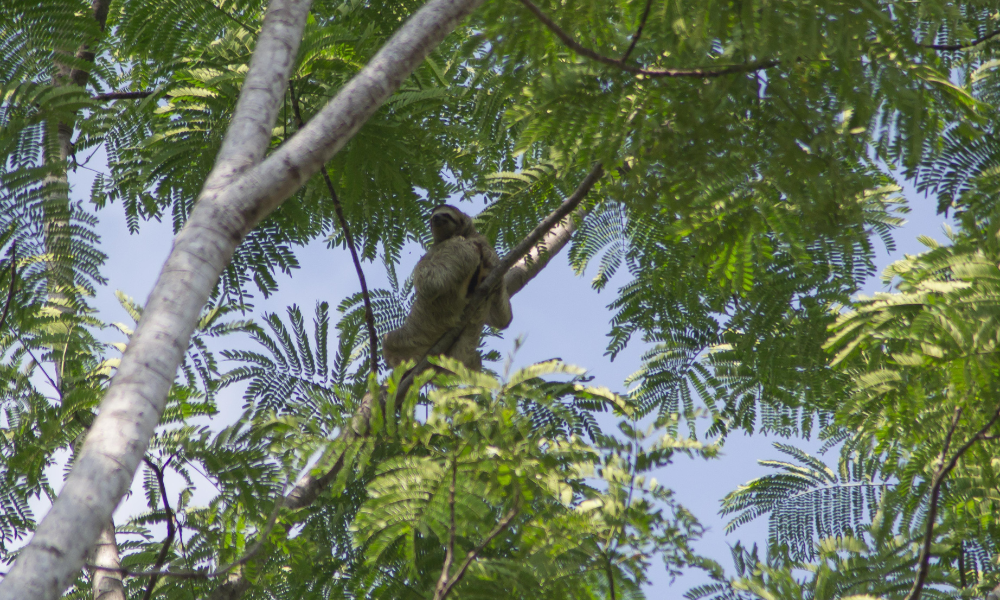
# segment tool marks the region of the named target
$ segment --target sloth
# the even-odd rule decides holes
[[[429,221],[433,242],[426,253],[415,266],[412,276],[415,293],[414,303],[402,327],[386,334],[383,340],[383,354],[387,363],[394,368],[407,359],[419,360],[444,333],[458,324],[470,297],[478,286],[500,262],[497,254],[486,238],[476,230],[471,218],[453,206],[443,204],[434,208]],[[501,284],[472,319],[447,355],[458,360],[472,370],[481,370],[481,357],[478,351],[483,325],[488,324],[499,329],[505,329],[513,318],[505,283]]]

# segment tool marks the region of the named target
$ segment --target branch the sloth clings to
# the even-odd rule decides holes
[[[418,361],[444,333],[458,324],[471,295],[499,262],[497,254],[486,238],[476,230],[471,218],[453,206],[443,204],[434,208],[429,220],[433,243],[415,267],[412,275],[416,301],[401,328],[388,332],[382,341],[385,361],[394,368],[407,359]],[[512,314],[506,285],[502,284],[473,317],[447,355],[460,361],[470,369],[480,370],[481,358],[478,349],[484,323],[503,330],[511,323]]]

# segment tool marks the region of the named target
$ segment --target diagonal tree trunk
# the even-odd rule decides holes
[[[373,58],[300,132],[262,162],[291,71],[309,9],[309,0],[274,0],[268,11],[232,123],[213,169],[184,229],[178,234],[114,379],[59,497],[0,585],[0,600],[54,600],[64,591],[83,564],[87,554],[129,486],[161,416],[166,396],[203,307],[241,239],[265,216],[300,187],[334,155],[428,55],[483,0],[431,0],[415,13]]]

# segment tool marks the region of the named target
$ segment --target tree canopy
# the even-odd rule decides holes
[[[0,303],[0,559],[14,564],[0,596],[159,598],[640,598],[651,569],[705,568],[717,583],[690,591],[690,598],[820,598],[984,595],[1000,583],[997,474],[1000,263],[997,204],[1000,6],[990,2],[539,0],[326,1],[134,0],[9,1],[0,6]],[[480,209],[477,225],[509,260],[478,293],[503,280],[518,290],[569,240],[568,260],[579,273],[596,265],[595,289],[628,272],[606,315],[610,356],[639,340],[652,346],[627,382],[592,382],[580,368],[553,361],[512,372],[492,353],[482,374],[445,361],[453,376],[390,372],[379,358],[378,337],[403,322],[413,285],[397,268],[405,244],[429,242],[425,218],[443,201]],[[691,549],[703,528],[649,473],[679,453],[708,457],[735,430],[823,440],[840,455],[833,466],[786,443],[775,473],[735,490],[722,503],[734,527],[763,515],[772,520],[766,549],[734,547],[735,574]],[[148,306],[120,297],[138,325],[128,351],[105,344],[90,298],[106,282],[96,224],[107,210],[124,210],[132,231],[153,219],[171,220],[178,240]],[[358,270],[385,268],[391,288],[359,290],[338,306],[256,315],[253,302],[278,290],[280,272],[296,272],[299,248],[321,238],[351,250]],[[857,299],[856,292],[907,211],[898,183],[911,179],[959,224],[951,236],[886,271],[895,293]],[[44,529],[28,500],[57,497],[46,472],[68,449],[76,466]],[[122,523],[106,522],[140,462],[148,511]],[[109,159],[84,202],[70,201],[68,176],[103,148]],[[242,415],[233,423],[210,428],[201,417],[217,415],[220,389],[244,384]],[[208,505],[192,504],[193,473],[202,473],[217,490]],[[249,336],[256,350],[224,349],[227,336]],[[36,566],[69,564],[46,584]],[[166,490],[166,470],[185,478],[185,490]],[[67,516],[84,505],[90,517],[74,531]],[[74,548],[90,547],[99,527],[101,544],[85,559]]]

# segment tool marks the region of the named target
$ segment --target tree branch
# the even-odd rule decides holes
[[[962,44],[919,44],[920,46],[936,50],[945,51],[962,51],[982,44],[1000,35],[1000,30],[996,30],[980,37],[968,43]]]
[[[518,292],[546,266],[551,258],[560,252],[563,247],[568,243],[579,224],[590,210],[586,207],[580,205],[546,234],[539,243],[535,246],[506,273],[504,280],[508,293],[511,297]]]
[[[87,565],[89,568],[120,573],[124,577],[149,577],[153,578],[170,577],[187,580],[204,580],[216,578],[227,574],[235,568],[248,562],[260,551],[274,527],[281,509],[285,506],[283,500],[285,488],[275,500],[275,504],[264,528],[261,532],[256,542],[239,558],[212,571],[204,570],[173,571],[156,569],[145,571],[132,571],[121,568],[114,569],[95,565]]]
[[[111,570],[120,568],[120,557],[115,536],[115,527],[113,521],[108,520],[92,550],[92,559],[94,564],[103,567],[99,569],[92,569],[91,585],[94,600],[127,600],[126,594],[121,574]]]
[[[450,521],[449,522],[449,537],[446,549],[446,553],[440,576],[435,591],[434,600],[442,600],[447,593],[448,586],[450,579],[450,572],[454,557],[454,551],[456,532],[455,507],[455,495],[457,480],[457,457],[453,455],[452,460],[451,479],[449,487],[449,495],[448,500]]]
[[[159,571],[162,567],[173,541],[176,531],[174,520],[174,514],[169,504],[164,478],[164,471],[149,459],[144,457],[144,461],[156,476],[161,497],[165,512],[167,527],[167,536],[153,566],[153,571]],[[158,575],[152,575],[147,583],[147,587],[143,596],[143,600],[150,600],[154,588],[160,576]]]
[[[143,99],[153,94],[153,91],[119,91],[115,92],[111,92],[93,95],[93,99],[98,101],[127,99]]]
[[[508,512],[487,535],[480,544],[468,552],[465,559],[454,576],[450,577],[440,594],[436,590],[434,600],[444,600],[457,583],[461,581],[467,569],[483,550],[501,533],[508,527],[517,515],[519,511],[520,502],[517,498],[513,507]]]
[[[242,236],[256,223],[236,202],[219,201],[220,187],[231,182],[243,170],[262,157],[270,142],[272,130],[305,25],[310,0],[272,0],[232,121],[214,167],[184,229],[175,238],[174,245],[99,410],[59,495],[0,585],[0,600],[55,600],[76,577],[91,546],[128,489],[164,409],[165,400],[202,309]]]
[[[320,170],[331,197],[338,220],[345,237],[360,284],[365,310],[365,319],[369,337],[370,355],[370,367],[373,376],[378,377],[378,339],[370,296],[365,277],[356,248],[354,240],[340,202],[326,167]],[[297,130],[301,130],[304,124],[302,117],[298,98],[295,94],[294,87],[290,80],[289,85],[289,91],[296,123]]]
[[[777,66],[780,61],[772,59],[743,64],[691,69],[647,69],[624,62],[626,58],[616,59],[601,54],[583,46],[574,40],[567,32],[562,29],[537,6],[529,0],[518,0],[568,47],[580,55],[600,63],[615,67],[630,73],[652,77],[689,77],[700,78],[717,77],[729,74],[750,72],[762,70]],[[638,40],[639,29],[633,42]]]
[[[260,163],[268,148],[272,135],[272,128],[277,118],[295,61],[312,0],[272,0],[265,15],[258,41],[249,64],[249,69],[233,115],[212,169],[205,182],[201,195],[220,190],[236,180],[247,170]]]
[[[627,60],[634,49],[640,38],[647,21],[649,15],[651,11],[652,0],[647,0],[645,7],[638,26],[635,33],[632,38],[630,45],[624,53],[619,62],[623,62]]]
[[[983,427],[958,450],[947,463],[943,463],[962,411],[961,407],[957,408],[950,427],[946,435],[941,454],[942,463],[933,477],[927,519],[927,526],[918,561],[918,572],[913,586],[905,600],[919,600],[920,596],[928,575],[934,524],[936,518],[941,487],[945,479],[957,464],[962,455],[971,448],[974,443],[983,439],[986,434],[1000,418],[1000,404],[987,424]]]

